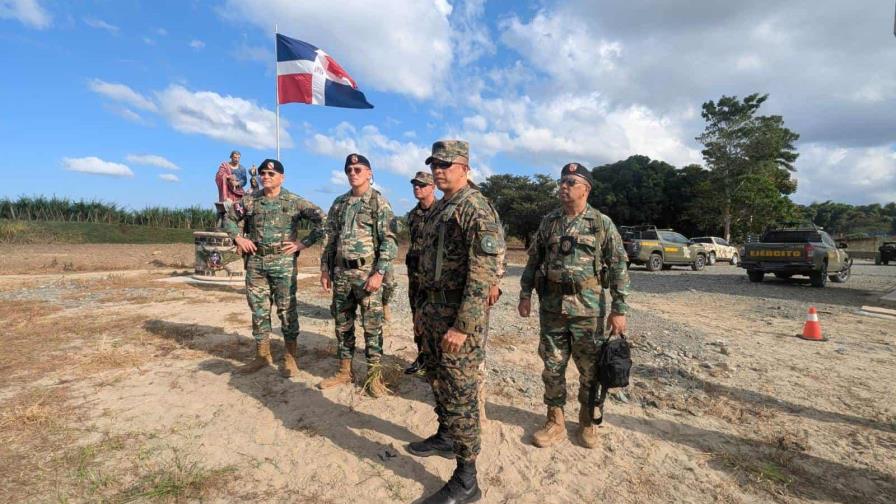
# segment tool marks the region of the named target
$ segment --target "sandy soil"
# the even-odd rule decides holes
[[[169,276],[179,265],[129,273],[45,274],[0,277],[0,315],[5,321],[0,369],[0,502],[97,501],[410,502],[439,488],[454,467],[447,459],[418,459],[406,453],[403,445],[435,431],[431,394],[424,382],[398,374],[414,355],[403,277],[386,339],[392,396],[375,400],[360,394],[357,386],[320,392],[314,385],[336,367],[328,298],[316,286],[310,264],[300,288],[300,376],[284,381],[274,368],[244,377],[232,371],[252,356],[248,309],[238,288],[189,285]],[[588,451],[574,440],[577,404],[566,406],[569,440],[547,450],[533,447],[530,436],[544,422],[536,317],[522,319],[514,314],[520,264],[511,267],[501,286],[506,294],[494,309],[489,344],[488,415],[479,467],[485,502],[893,502],[896,496],[896,321],[861,316],[856,310],[896,286],[896,268],[860,263],[848,283],[817,290],[800,281],[749,283],[741,269],[719,264],[702,271],[634,272],[629,335],[635,346],[632,386],[611,395],[601,447]],[[142,261],[168,246],[130,248],[86,246],[66,259],[98,270],[147,269]],[[798,338],[809,305],[818,307],[827,343],[806,342]],[[576,395],[576,371],[568,371],[569,398]],[[355,372],[363,376],[363,359],[356,359]],[[6,262],[3,271],[20,272]]]

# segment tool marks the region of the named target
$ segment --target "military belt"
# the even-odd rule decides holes
[[[463,298],[464,289],[451,289],[445,290],[431,289],[425,291],[425,295],[428,302],[435,304],[460,304]]]
[[[277,243],[269,244],[262,244],[255,241],[256,250],[254,255],[258,256],[262,256],[282,254],[282,250],[285,244],[281,242]]]
[[[597,277],[591,277],[578,281],[563,281],[561,282],[547,281],[546,286],[549,293],[568,295],[575,295],[587,290],[591,290],[598,287]]]
[[[369,256],[351,260],[340,258],[336,260],[336,265],[344,269],[358,269],[366,265],[373,264],[374,260],[374,256]]]

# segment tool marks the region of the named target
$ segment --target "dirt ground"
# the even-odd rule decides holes
[[[300,334],[299,377],[284,381],[274,368],[246,376],[233,373],[253,353],[246,300],[239,288],[188,284],[176,273],[192,269],[191,245],[129,246],[84,245],[48,251],[38,247],[7,247],[0,263],[0,344],[0,502],[411,502],[438,489],[454,468],[449,460],[409,456],[403,446],[435,430],[431,394],[425,382],[399,374],[415,353],[402,274],[385,345],[392,395],[375,400],[360,394],[357,386],[320,392],[314,385],[335,369],[333,328],[326,297],[316,285],[315,251],[303,256],[299,294]],[[502,286],[505,294],[492,313],[488,357],[487,413],[479,470],[486,503],[604,502],[619,503],[670,502],[895,502],[896,491],[896,321],[859,315],[858,309],[896,287],[896,268],[857,262],[850,281],[815,290],[802,280],[749,283],[742,269],[720,264],[698,272],[682,269],[654,273],[633,269],[629,336],[635,347],[632,385],[611,395],[600,447],[588,451],[575,441],[577,373],[572,365],[568,372],[567,428],[571,439],[547,450],[533,447],[530,436],[544,422],[537,316],[525,320],[514,314],[522,256],[517,250]],[[798,340],[808,306],[817,306],[826,342]],[[363,359],[355,359],[355,373],[364,376]]]

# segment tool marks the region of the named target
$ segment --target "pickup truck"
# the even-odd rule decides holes
[[[845,251],[846,244],[837,245],[827,233],[817,226],[811,224],[796,226],[791,225],[767,229],[758,242],[745,244],[739,267],[746,269],[750,282],[761,282],[764,278],[765,273],[773,273],[776,277],[785,279],[795,275],[804,275],[809,277],[812,285],[816,287],[824,287],[829,279],[834,282],[841,283],[847,281],[850,275],[852,260]]]
[[[707,254],[702,245],[697,244],[680,234],[668,229],[658,229],[650,224],[641,226],[620,226],[619,230],[627,253],[629,264],[645,265],[648,271],[668,270],[674,265],[689,266],[695,271],[703,270],[707,260]]]
[[[881,264],[888,265],[889,261],[896,261],[896,242],[892,241],[885,242],[880,246],[876,255],[875,256],[875,264],[879,265]]]
[[[702,244],[707,253],[707,265],[713,265],[718,261],[730,262],[732,266],[736,266],[739,260],[738,248],[730,245],[724,238],[709,236],[702,237],[692,237],[691,241]]]

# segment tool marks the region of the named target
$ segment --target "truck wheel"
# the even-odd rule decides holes
[[[733,266],[737,266],[739,262],[739,258],[737,254],[734,254],[731,259],[730,264]]]
[[[663,259],[661,255],[656,253],[652,253],[646,265],[648,271],[654,272],[662,269],[663,265]]]
[[[706,263],[706,255],[701,254],[696,257],[694,261],[691,265],[692,270],[697,271],[703,270]]]
[[[780,279],[790,279],[792,276],[792,274],[788,273],[777,272],[773,274]]]
[[[834,275],[829,275],[829,280],[835,283],[845,283],[850,276],[850,268],[847,268]]]
[[[826,284],[828,279],[827,270],[827,262],[823,262],[820,270],[810,274],[810,280],[813,287],[823,288]]]
[[[888,259],[884,259],[886,260],[882,260],[883,265],[888,265],[889,261]]]
[[[748,270],[747,273],[750,281],[755,283],[762,282],[764,278],[764,272],[762,271]]]
[[[715,264],[716,262],[716,256],[715,252],[710,252],[707,259],[707,264],[711,266]]]

